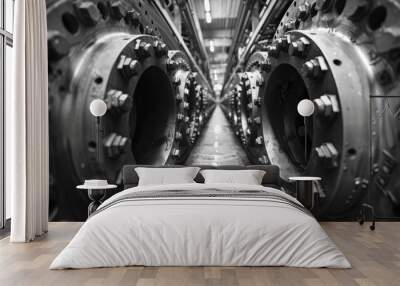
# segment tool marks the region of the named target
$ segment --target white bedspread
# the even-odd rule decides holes
[[[255,198],[203,198],[192,197],[176,198],[157,198],[114,202],[132,192],[151,190],[202,190],[206,189],[229,190],[262,190],[282,197],[288,200],[298,201],[278,190],[259,186],[216,184],[181,184],[179,185],[150,186],[131,188],[115,195],[102,204],[103,210],[88,219],[68,245],[51,264],[50,269],[105,267],[135,265],[158,266],[192,266],[196,265],[241,266],[282,266],[350,268],[350,264],[327,235],[316,220],[310,215],[289,204]]]

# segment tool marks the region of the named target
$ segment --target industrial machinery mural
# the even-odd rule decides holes
[[[400,2],[391,0],[366,1],[362,0],[324,0],[320,1],[300,0],[292,2],[278,24],[274,35],[270,38],[260,40],[256,49],[226,85],[223,101],[223,108],[239,140],[253,163],[274,164],[281,166],[283,178],[300,174],[310,174],[323,177],[322,183],[316,186],[319,194],[319,203],[314,213],[321,218],[355,218],[363,201],[372,204],[378,217],[391,218],[400,216],[400,23]],[[308,121],[310,127],[305,130],[304,121],[296,110],[298,102],[303,99],[312,99],[316,108],[314,115]],[[308,153],[304,153],[306,140]]]
[[[192,67],[198,64],[191,62],[167,23],[151,1],[124,0],[120,1],[91,0],[86,1],[47,0],[49,65],[50,153],[50,218],[78,220],[85,218],[88,201],[86,193],[76,191],[75,186],[84,180],[99,175],[120,184],[122,166],[129,163],[146,164],[176,164],[184,162],[212,111],[214,101],[205,76],[198,76],[203,72]],[[104,100],[109,108],[102,120],[102,138],[100,146],[96,144],[96,119],[89,113],[89,103],[96,98]],[[101,156],[99,162],[95,158],[99,148]]]
[[[400,218],[400,20],[400,3],[394,0],[283,0],[255,1],[243,2],[246,7],[255,2],[264,4],[266,24],[263,29],[249,33],[248,55],[240,62],[232,47],[227,79],[219,103],[252,164],[275,164],[280,166],[284,185],[291,186],[285,179],[292,175],[307,174],[323,177],[322,183],[316,185],[319,202],[313,212],[320,218],[355,218],[364,202],[374,205],[377,217]],[[216,100],[210,83],[204,49],[198,47],[193,27],[189,24],[176,31],[163,13],[179,14],[175,3],[179,3],[183,19],[190,23],[190,9],[185,8],[186,1],[98,0],[48,0],[49,96],[50,124],[50,219],[84,220],[88,203],[87,193],[75,191],[75,186],[84,180],[99,175],[117,184],[121,182],[121,167],[126,164],[184,164],[213,110]],[[97,144],[96,120],[89,112],[90,101],[99,98],[105,100],[108,110],[102,120],[102,144]],[[305,120],[297,113],[297,105],[303,99],[313,100],[315,113]],[[238,23],[251,18],[241,9]],[[98,149],[101,155],[100,160],[95,159]],[[162,2],[165,7],[164,12],[159,9]]]

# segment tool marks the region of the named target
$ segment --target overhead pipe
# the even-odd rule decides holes
[[[252,11],[256,1],[254,0],[250,0],[245,2],[241,2],[239,8],[239,14],[236,21],[235,26],[238,27],[233,37],[233,43],[229,51],[229,55],[228,57],[229,59],[233,59],[234,54],[238,51],[238,47],[242,41],[242,38],[246,27],[250,18],[251,12]],[[232,69],[233,60],[228,63],[227,69],[227,73],[225,79],[226,80],[228,74]]]
[[[185,24],[187,24],[192,33],[195,37],[197,46],[201,55],[203,61],[208,62],[208,56],[205,47],[203,34],[200,25],[199,20],[195,11],[192,0],[189,0],[185,1],[181,1],[180,6],[183,13],[187,21]]]
[[[167,23],[177,39],[178,39],[179,43],[187,55],[192,65],[194,70],[198,73],[199,77],[203,80],[207,88],[211,91],[213,91],[213,90],[209,82],[209,79],[204,75],[203,71],[199,66],[196,61],[191,52],[184,41],[182,36],[178,31],[174,23],[169,14],[164,8],[158,0],[151,0],[151,3],[153,3],[155,7],[160,13],[161,15]]]
[[[229,79],[225,81],[223,89],[224,91],[229,82],[230,83],[240,68],[246,61],[250,55],[254,46],[254,45],[259,37],[260,33],[264,27],[272,22],[277,19],[278,15],[280,15],[282,11],[285,11],[289,6],[292,1],[290,0],[279,1],[275,0],[271,0],[266,4],[266,8],[262,10],[262,13],[258,24],[253,32],[251,37],[237,64],[233,70],[231,70]]]

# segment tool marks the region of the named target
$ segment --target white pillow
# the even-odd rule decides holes
[[[154,185],[175,184],[194,183],[194,179],[198,173],[200,169],[199,167],[193,167],[171,168],[154,168],[138,167],[134,169],[138,175],[139,179],[138,186]]]
[[[266,171],[258,170],[217,170],[207,169],[200,172],[204,178],[206,183],[231,183],[240,184],[261,185],[265,172]]]

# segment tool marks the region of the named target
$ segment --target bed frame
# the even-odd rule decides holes
[[[283,180],[280,177],[280,170],[278,166],[274,165],[250,165],[246,166],[230,165],[215,166],[209,165],[194,165],[203,169],[208,169],[231,170],[240,170],[253,169],[262,170],[266,171],[266,172],[263,178],[262,185],[279,189],[281,189]],[[139,178],[135,170],[136,167],[163,168],[175,168],[188,167],[183,165],[166,165],[162,166],[152,165],[125,165],[123,168],[123,181],[124,189],[130,188],[134,187],[138,185]],[[203,183],[204,179],[200,173],[196,176],[195,181],[199,183]]]

